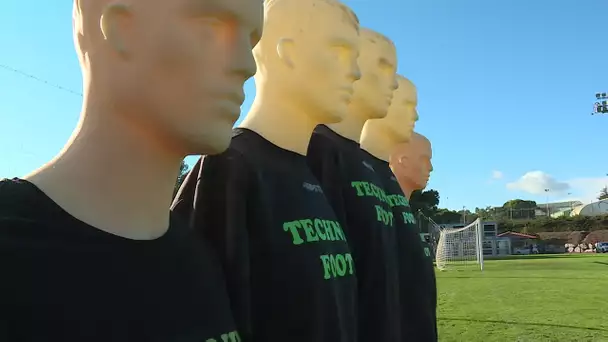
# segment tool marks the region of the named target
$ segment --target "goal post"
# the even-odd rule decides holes
[[[458,228],[440,228],[439,237],[436,250],[436,265],[439,270],[444,270],[470,268],[483,270],[484,266],[483,243],[483,227],[481,219],[477,219],[472,223],[464,227]]]

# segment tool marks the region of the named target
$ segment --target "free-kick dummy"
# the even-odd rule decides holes
[[[358,19],[350,9],[337,1],[325,0],[277,0],[266,2],[264,32],[263,37],[253,51],[257,65],[256,96],[250,111],[234,133],[229,149],[222,154],[205,157],[197,163],[174,204],[174,210],[190,220],[193,228],[208,238],[220,253],[231,298],[231,305],[244,341],[347,342],[356,341],[356,283],[354,263],[343,228],[329,204],[319,183],[306,165],[307,148],[314,127],[321,123],[337,123],[346,115],[353,89],[353,82],[360,77],[356,60],[358,53]]]
[[[399,309],[395,225],[388,199],[382,188],[382,180],[374,170],[372,157],[361,150],[358,144],[363,126],[367,120],[385,117],[394,91],[397,86],[396,76],[396,50],[394,44],[385,36],[369,29],[362,29],[359,38],[361,49],[358,60],[362,78],[355,83],[353,99],[348,109],[348,113],[342,122],[328,125],[319,125],[315,130],[309,146],[308,163],[315,176],[321,182],[325,195],[330,201],[334,210],[344,223],[357,268],[358,288],[358,309],[359,313],[358,336],[360,342],[399,341],[400,320],[397,314]]]
[[[192,235],[189,228],[170,214],[169,207],[180,163],[187,154],[216,153],[226,149],[230,140],[230,130],[239,114],[244,82],[256,71],[251,50],[261,32],[263,3],[249,0],[75,0],[73,16],[74,40],[83,75],[83,101],[80,119],[72,136],[54,159],[24,178],[0,181],[0,251],[3,276],[0,294],[1,333],[5,340],[36,341],[41,340],[105,342],[118,340],[163,341],[228,341],[238,339],[219,265],[212,251]]]

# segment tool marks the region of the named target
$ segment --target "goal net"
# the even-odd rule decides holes
[[[444,270],[468,268],[478,268],[483,271],[482,221],[478,219],[465,227],[457,228],[440,228],[439,238],[437,243],[436,252],[436,265],[439,270]]]

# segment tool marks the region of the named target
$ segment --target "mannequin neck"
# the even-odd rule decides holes
[[[397,177],[398,182],[404,194],[404,195],[408,200],[408,202],[411,198],[412,193],[416,190],[417,186],[412,181],[407,178],[403,177]]]
[[[362,149],[363,149],[378,159],[388,162],[392,151],[393,147],[399,143],[393,136],[379,125],[377,121],[383,119],[373,119],[367,121],[364,126],[362,131],[360,145]]]
[[[239,126],[240,127],[249,129],[259,134],[267,140],[281,148],[306,156],[308,147],[313,131],[317,125],[321,123],[308,113],[306,109],[299,106],[296,101],[291,101],[291,98],[278,90],[261,87],[256,90],[256,96],[250,110],[243,121]]]
[[[170,206],[180,163],[184,156],[162,145],[161,139],[153,139],[146,133],[121,120],[122,116],[112,112],[112,106],[101,102],[95,102],[90,95],[85,95],[81,120],[69,141],[61,152],[51,161],[24,178],[40,188],[59,205],[71,215],[92,226],[112,234],[135,240],[150,240],[162,236],[169,228]]]
[[[365,124],[368,119],[364,112],[360,106],[353,106],[352,103],[349,107],[349,114],[341,122],[334,124],[327,125],[330,129],[341,136],[358,143],[360,142],[363,129]]]

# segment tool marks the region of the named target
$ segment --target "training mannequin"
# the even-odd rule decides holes
[[[373,119],[366,122],[361,137],[361,146],[374,161],[373,166],[376,172],[383,181],[383,188],[393,213],[396,231],[399,269],[399,284],[401,331],[402,341],[409,341],[432,342],[437,341],[436,316],[436,288],[434,272],[430,255],[420,239],[419,230],[408,200],[403,193],[395,176],[392,171],[388,162],[392,151],[398,144],[409,142],[412,136],[415,124],[418,119],[417,107],[417,92],[415,87],[408,79],[398,75],[399,88],[395,91],[386,117],[381,119]]]
[[[426,188],[430,174],[433,169],[431,161],[432,157],[432,150],[430,141],[422,135],[415,132],[408,143],[397,144],[390,155],[389,164],[406,198],[410,201],[413,191],[420,190]],[[430,256],[431,248],[421,231],[420,237],[426,252]]]
[[[343,121],[335,124],[317,126],[309,145],[307,160],[311,170],[320,183],[334,210],[343,223],[357,268],[359,300],[358,304],[359,320],[359,342],[400,341],[398,271],[393,214],[382,188],[382,180],[376,174],[371,166],[373,162],[360,148],[358,143],[365,121],[385,117],[394,91],[397,87],[396,72],[397,61],[396,50],[392,41],[379,33],[363,28],[360,32],[360,54],[357,60],[361,71],[361,79],[355,83],[353,98],[349,106],[349,111]]]
[[[173,211],[190,219],[193,228],[207,237],[219,252],[225,270],[230,299],[238,330],[244,341],[345,342],[356,341],[356,283],[354,263],[342,226],[324,195],[319,183],[306,165],[307,148],[314,126],[339,122],[347,113],[354,81],[360,77],[357,64],[358,46],[358,19],[348,7],[334,0],[277,0],[266,2],[264,35],[253,51],[259,72],[255,75],[256,96],[250,111],[239,128],[235,129],[229,149],[221,154],[202,158],[194,167],[174,203]]]
[[[188,154],[220,153],[228,147],[232,126],[238,117],[243,97],[243,84],[256,70],[251,50],[262,33],[263,9],[261,2],[244,0],[209,0],[198,6],[189,0],[75,0],[73,17],[74,40],[83,72],[83,104],[80,120],[70,140],[54,159],[24,178],[0,181],[0,267],[3,273],[0,290],[0,339],[10,341],[234,341],[240,340],[232,315],[220,265],[202,240],[193,238],[186,224],[170,213],[169,207],[181,160]],[[237,34],[228,42],[220,27],[228,25]],[[219,11],[227,16],[215,16]]]
[[[432,158],[432,150],[430,141],[422,135],[414,132],[411,139],[408,143],[404,143],[396,145],[390,156],[389,164],[398,181],[401,188],[406,198],[410,199],[413,191],[424,189],[427,186],[428,180],[433,169],[431,160]]]

